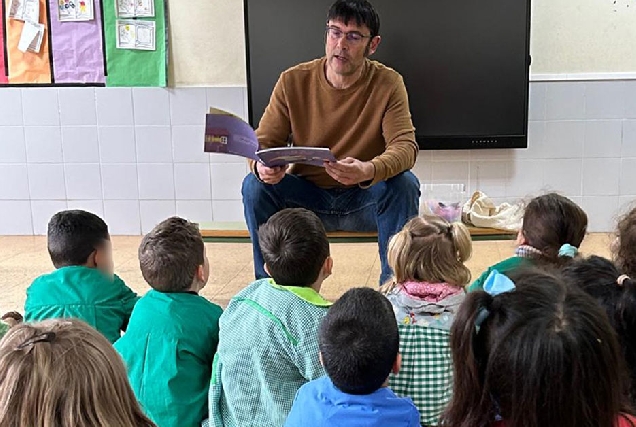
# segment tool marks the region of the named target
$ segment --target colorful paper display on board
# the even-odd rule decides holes
[[[167,74],[166,18],[164,0],[2,0],[5,4],[0,9],[0,85],[25,84],[30,85],[81,84],[115,86],[167,86]]]
[[[164,2],[154,0],[154,17],[138,17],[133,20],[121,19],[119,12],[123,0],[104,0],[104,27],[106,38],[106,61],[107,67],[106,86],[167,86],[167,49],[165,7]],[[127,22],[135,22],[134,26],[130,24],[120,33],[118,23]],[[146,0],[134,0],[135,3],[141,3]],[[151,30],[154,23],[154,32]]]

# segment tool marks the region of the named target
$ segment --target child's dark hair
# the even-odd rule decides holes
[[[542,252],[539,260],[555,266],[560,266],[570,261],[572,257],[559,254],[561,247],[566,244],[579,248],[585,236],[588,220],[586,213],[575,203],[568,198],[555,193],[550,193],[533,198],[526,207],[523,219],[522,232],[527,244]]]
[[[328,12],[327,21],[341,21],[347,26],[350,20],[354,20],[358,26],[365,25],[370,31],[370,37],[373,38],[379,34],[380,22],[378,14],[370,3],[365,0],[337,0],[330,8]]]
[[[295,286],[308,287],[315,283],[318,278],[325,261],[329,256],[329,243],[324,226],[315,213],[303,208],[294,208],[281,210],[275,214],[264,224],[260,228],[258,233],[260,246],[268,271],[276,283],[282,286]]]
[[[161,292],[181,292],[191,288],[198,267],[204,264],[204,244],[197,225],[179,217],[171,217],[158,224],[143,238],[138,251],[141,272],[147,283],[154,289]]]
[[[57,268],[68,266],[77,266],[86,264],[90,255],[97,249],[110,239],[108,227],[100,217],[92,213],[81,210],[65,210],[54,214],[48,223],[47,236],[47,246],[53,265]]]
[[[387,379],[396,360],[399,350],[399,335],[394,313],[390,303],[381,293],[369,288],[355,288],[348,291],[330,308],[321,325],[319,335],[319,345],[325,370],[336,387],[346,393],[360,395],[372,393],[381,387]]]
[[[627,276],[622,274],[610,260],[597,256],[591,256],[586,259],[578,259],[566,266],[563,270],[563,275],[572,285],[577,286],[590,295],[603,307],[609,319],[610,323],[616,331],[630,374],[629,394],[632,404],[636,403],[636,282]]]
[[[454,390],[451,402],[442,417],[441,425],[456,427],[488,427],[499,417],[510,427],[614,427],[617,417],[622,413],[629,413],[629,405],[624,397],[623,360],[617,340],[605,313],[591,297],[575,287],[567,285],[562,279],[544,272],[521,269],[509,274],[517,289],[493,297],[484,291],[470,292],[461,307],[451,329],[451,347],[454,369]]]
[[[617,225],[616,235],[617,241],[613,248],[613,257],[621,271],[636,278],[636,208],[634,208],[620,219]]]

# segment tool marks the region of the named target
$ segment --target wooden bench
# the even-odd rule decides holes
[[[202,236],[206,241],[223,242],[249,241],[249,233],[246,224],[242,222],[211,222],[199,224]],[[512,240],[516,238],[517,232],[497,229],[487,228],[468,227],[473,240]],[[337,231],[327,233],[330,240],[338,242],[364,242],[377,241],[377,232],[355,232]]]

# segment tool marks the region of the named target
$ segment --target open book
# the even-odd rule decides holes
[[[325,162],[333,162],[337,161],[328,148],[288,146],[259,150],[259,144],[255,132],[250,125],[238,117],[228,112],[219,109],[211,108],[206,117],[204,152],[221,153],[235,155],[258,161],[269,167],[281,166],[293,163],[300,163],[323,167]]]

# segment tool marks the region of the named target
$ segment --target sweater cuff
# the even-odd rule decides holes
[[[257,166],[257,162],[253,160],[248,160],[249,166],[250,164],[250,169],[251,171],[259,182],[264,183],[264,182],[260,177],[258,173]]]
[[[384,181],[386,176],[386,170],[382,162],[376,158],[371,160],[374,167],[374,177],[372,180],[359,183],[359,188],[367,189],[379,182]]]

